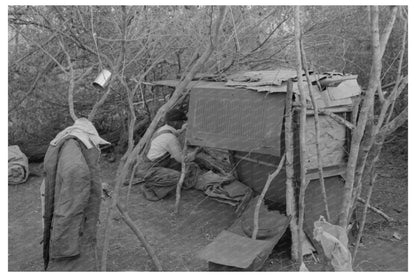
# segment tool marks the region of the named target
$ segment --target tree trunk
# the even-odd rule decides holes
[[[372,50],[372,65],[369,83],[362,105],[358,120],[357,126],[352,133],[352,138],[348,161],[347,165],[346,176],[343,198],[342,206],[340,214],[339,225],[346,229],[348,224],[349,211],[352,206],[352,195],[358,156],[361,142],[367,122],[369,112],[374,103],[374,95],[378,87],[382,65],[381,60],[380,41],[378,21],[379,10],[377,6],[370,7],[371,13]]]
[[[221,6],[219,9],[219,14],[215,26],[214,33],[208,46],[204,53],[193,66],[185,78],[176,88],[170,99],[159,109],[145,133],[138,143],[130,153],[126,153],[125,158],[125,162],[120,160],[120,169],[117,174],[113,196],[113,202],[108,212],[105,230],[103,251],[102,258],[101,270],[105,271],[106,267],[107,253],[109,242],[111,226],[110,224],[113,212],[117,204],[119,188],[126,178],[131,166],[148,143],[158,124],[168,110],[174,106],[197,71],[199,71],[212,54],[217,43],[219,31],[225,16],[225,6]]]

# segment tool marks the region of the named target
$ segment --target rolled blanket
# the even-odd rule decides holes
[[[17,145],[13,145],[8,147],[8,184],[13,184],[11,185],[20,184],[26,182],[29,174],[28,160],[26,156],[20,149]]]

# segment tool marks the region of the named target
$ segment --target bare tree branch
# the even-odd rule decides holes
[[[48,67],[47,65],[43,70],[38,72],[37,76],[36,76],[34,81],[33,81],[31,86],[29,89],[22,98],[22,99],[17,102],[8,112],[9,114],[14,111],[17,107],[19,107],[26,98],[34,92],[37,84],[41,77],[44,73]]]
[[[74,121],[78,120],[77,119],[74,108],[74,103],[73,98],[75,83],[75,75],[72,62],[71,57],[67,50],[66,50],[64,45],[62,41],[60,40],[59,39],[59,43],[61,47],[67,58],[67,61],[69,69],[69,77],[68,98],[68,102],[70,115],[73,120]]]
[[[278,165],[278,166],[274,172],[268,176],[266,183],[260,195],[256,204],[254,212],[253,227],[252,239],[255,240],[257,239],[257,235],[259,228],[259,215],[260,207],[262,203],[266,193],[269,188],[271,183],[276,177],[280,172],[284,164],[285,159],[286,155],[284,153]]]
[[[163,271],[162,265],[157,257],[153,248],[147,241],[144,235],[140,230],[135,224],[134,222],[122,208],[119,203],[116,204],[117,208],[120,213],[123,220],[126,224],[126,225],[130,227],[133,232],[139,240],[143,245],[155,265],[157,270],[159,271]]]
[[[383,33],[381,34],[380,41],[380,55],[383,56],[386,48],[387,43],[389,38],[395,22],[398,9],[398,8],[399,7],[395,6],[391,8],[390,16],[387,23],[386,27],[384,29]]]
[[[316,144],[315,142],[316,147],[317,159],[320,183],[321,187],[321,191],[323,199],[327,221],[330,221],[330,215],[329,211],[324,178],[322,160],[320,148],[320,135],[319,118],[319,114],[318,107],[316,101],[315,96],[312,91],[312,85],[309,74],[309,70],[307,66],[306,56],[305,52],[303,48],[303,43],[301,39],[300,43],[301,59],[303,70],[304,70],[308,86],[309,93],[312,103],[314,111],[314,118],[315,132]],[[302,80],[298,80],[299,84]]]
[[[381,61],[382,57],[380,50],[379,28],[378,24],[379,12],[377,6],[371,6],[371,22],[372,44],[372,65],[369,83],[363,102],[359,116],[357,126],[352,133],[352,138],[347,167],[346,174],[342,207],[340,214],[340,226],[347,229],[349,213],[352,206],[353,184],[354,184],[356,167],[359,153],[360,145],[366,125],[370,109],[373,105],[374,101],[374,95],[379,85],[379,80],[381,73],[381,69],[382,65]]]
[[[31,42],[35,45],[47,55],[59,66],[64,73],[67,73],[67,71],[60,62],[55,59],[51,53],[45,49],[38,43],[27,36],[22,32],[19,33],[27,40]],[[14,26],[13,28],[15,28]]]
[[[381,128],[379,133],[377,135],[378,137],[385,136],[392,133],[398,128],[404,124],[408,119],[408,107],[406,107],[401,113],[387,124],[382,128]]]

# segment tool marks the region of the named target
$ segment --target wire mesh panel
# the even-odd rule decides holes
[[[189,110],[188,115],[189,128],[187,134],[187,139],[190,144],[195,145],[266,154],[280,156],[280,137],[282,126],[285,102],[285,94],[267,94],[255,92],[243,89],[225,88],[194,88],[191,93]]]

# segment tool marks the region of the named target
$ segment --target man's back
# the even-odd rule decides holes
[[[169,153],[171,157],[180,162],[182,150],[178,139],[175,134],[176,130],[172,127],[168,125],[164,125],[155,132],[155,135],[151,142],[150,148],[147,157],[149,160],[153,161],[161,157],[167,153]]]

